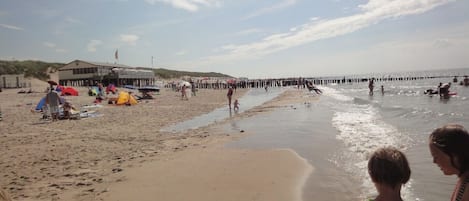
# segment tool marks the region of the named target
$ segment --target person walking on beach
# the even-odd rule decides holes
[[[369,86],[368,84],[369,90],[369,95],[373,95],[374,83],[374,78],[371,78],[369,81]]]
[[[230,87],[229,85],[227,95],[229,108],[231,111],[231,103],[233,92],[233,90],[231,86]]]
[[[185,84],[183,84],[181,88],[181,100],[185,100],[184,99],[188,100],[186,92],[186,88],[187,88]]]
[[[239,110],[239,104],[240,106],[238,99],[235,99],[234,104],[234,110],[237,111]]]
[[[469,134],[463,126],[456,124],[448,124],[434,130],[429,137],[429,146],[430,152],[433,158],[433,162],[440,168],[444,175],[458,175],[458,180],[451,197],[451,201],[469,201],[469,147],[468,149],[469,141]]]
[[[191,84],[191,88],[192,96],[196,96],[196,90],[197,90],[195,85],[193,81]]]
[[[385,148],[381,148],[375,151],[370,158],[368,162],[368,172],[378,192],[378,196],[374,199],[369,199],[375,201],[402,201],[400,192],[402,185],[408,182],[410,178],[411,172],[408,162],[405,155],[401,152],[395,148],[391,147],[387,147]]]
[[[58,120],[59,116],[59,111],[60,99],[59,95],[55,92],[53,87],[51,85],[49,93],[46,96],[46,104],[48,105],[50,113],[51,113],[52,121],[54,121]]]

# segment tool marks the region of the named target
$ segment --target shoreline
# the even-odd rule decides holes
[[[111,184],[108,191],[97,197],[103,200],[151,200],[155,198],[167,200],[248,200],[252,199],[259,200],[292,200],[301,201],[303,197],[303,190],[314,169],[308,162],[292,149],[241,149],[223,147],[228,142],[234,141],[252,133],[228,133],[216,128],[233,120],[268,112],[278,107],[286,107],[290,104],[300,103],[306,100],[300,96],[302,92],[294,90],[287,90],[278,97],[252,109],[233,117],[212,125],[197,129],[222,138],[209,140],[204,146],[184,150],[175,154],[169,159],[150,162],[123,173],[125,181]],[[242,182],[237,178],[245,178]]]

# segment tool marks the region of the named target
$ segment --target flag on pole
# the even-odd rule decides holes
[[[115,59],[118,60],[118,49],[116,49],[115,54]]]

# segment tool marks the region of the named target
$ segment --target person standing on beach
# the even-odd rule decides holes
[[[185,84],[183,84],[181,88],[181,100],[185,100],[184,99],[188,100],[186,92],[186,88],[187,88]]]
[[[52,121],[54,121],[58,120],[59,116],[59,111],[60,99],[59,95],[55,92],[53,87],[51,85],[50,90],[50,91],[46,96],[46,104],[48,105],[50,113],[51,113]]]
[[[193,81],[191,84],[191,88],[192,96],[196,96],[196,90],[197,90],[195,85]]]
[[[228,86],[228,90],[227,95],[229,108],[231,111],[231,103],[233,92],[232,86]]]
[[[469,147],[468,149],[469,141],[469,134],[463,126],[456,124],[448,124],[434,130],[429,137],[429,146],[430,152],[433,158],[433,162],[440,168],[444,175],[457,175],[459,178],[451,197],[451,201],[469,201]]]
[[[410,178],[411,172],[408,162],[405,155],[401,152],[395,148],[389,147],[381,148],[375,151],[370,158],[368,162],[368,172],[378,192],[378,196],[374,199],[369,199],[375,201],[402,201],[400,192],[402,185],[408,182]]]

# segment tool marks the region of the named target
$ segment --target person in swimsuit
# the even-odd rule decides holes
[[[433,158],[433,162],[438,166],[445,175],[458,175],[458,181],[452,194],[451,201],[469,201],[469,150],[468,146],[469,144],[469,135],[463,126],[456,124],[448,124],[434,130],[429,137],[429,146],[430,152]]]
[[[368,88],[369,86],[369,95],[373,95],[374,83],[374,78],[371,78],[369,81]]]
[[[391,147],[385,147],[377,150],[372,154],[368,162],[368,172],[372,180],[375,185],[378,195],[375,199],[370,199],[376,201],[402,201],[400,192],[402,185],[408,182],[410,178],[411,172],[408,162],[405,155],[401,152],[395,148]]]
[[[234,110],[237,111],[239,110],[239,104],[240,106],[238,99],[235,99],[234,104]]]
[[[231,104],[233,92],[233,90],[232,86],[228,86],[228,90],[227,95],[229,108],[231,111]]]

